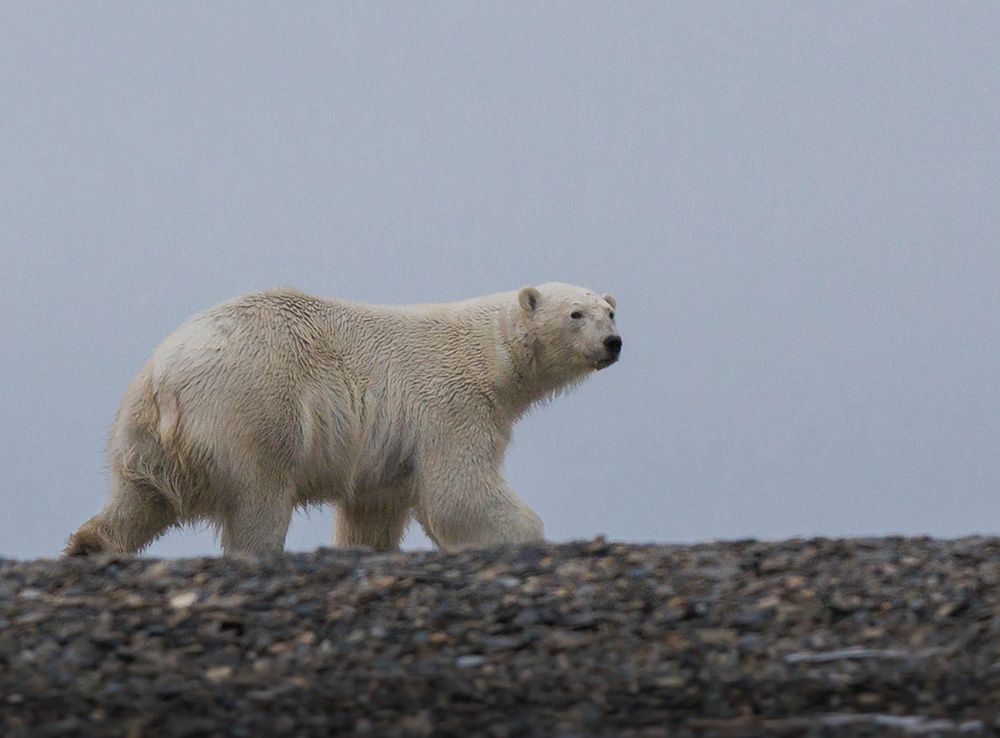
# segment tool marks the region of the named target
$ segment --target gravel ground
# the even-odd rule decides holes
[[[641,546],[596,541],[451,553],[425,552],[384,555],[355,550],[330,550],[271,558],[166,560],[106,558],[0,563],[0,736],[295,736],[299,735],[444,736],[792,736],[997,735],[1000,723],[1000,538],[950,540],[886,538]]]

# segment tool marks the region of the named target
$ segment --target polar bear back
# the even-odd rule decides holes
[[[483,348],[490,344],[493,325],[483,317],[497,312],[497,300],[468,301],[458,310],[443,305],[382,306],[316,298],[293,290],[276,290],[244,296],[194,315],[163,342],[151,358],[151,378],[160,406],[160,436],[174,439],[186,454],[209,458],[222,467],[256,464],[283,470],[297,466],[301,486],[322,498],[353,488],[379,486],[408,471],[423,429],[439,426],[445,416],[475,417],[493,368],[487,365]]]

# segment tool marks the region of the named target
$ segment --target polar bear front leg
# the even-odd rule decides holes
[[[469,468],[467,456],[464,467],[460,462],[452,467],[443,462],[427,468],[422,476],[417,506],[417,518],[427,534],[439,547],[447,549],[464,546],[485,546],[502,544],[544,541],[544,528],[540,517],[517,496],[498,472],[492,469]]]

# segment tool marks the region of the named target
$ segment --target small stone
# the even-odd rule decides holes
[[[171,573],[170,563],[166,561],[158,561],[150,564],[140,575],[140,579],[147,581],[155,581],[167,579]]]
[[[507,650],[516,648],[524,644],[524,639],[506,636],[489,636],[481,639],[481,644],[488,649],[493,650]]]
[[[729,646],[738,642],[739,638],[737,634],[732,630],[719,628],[705,628],[697,631],[697,637],[700,642],[710,645],[717,646]]]
[[[146,600],[139,593],[129,592],[124,597],[123,603],[126,607],[133,608],[140,608],[146,605]]]
[[[205,672],[205,676],[208,681],[215,683],[223,682],[231,678],[234,673],[234,669],[230,666],[224,665],[210,668]]]
[[[540,616],[537,610],[529,608],[520,612],[514,619],[514,623],[518,625],[533,625],[539,622]]]
[[[800,589],[807,581],[805,577],[800,575],[790,575],[785,580],[785,586],[790,589]]]
[[[198,594],[192,591],[188,591],[171,596],[169,600],[170,607],[174,609],[185,609],[190,607],[198,600]]]

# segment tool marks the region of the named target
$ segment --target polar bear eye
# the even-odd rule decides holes
[[[578,311],[573,311],[575,312],[572,312],[570,317],[574,319],[579,319],[583,317],[583,316],[582,312]]]
[[[615,318],[615,312],[613,311],[612,310],[609,314],[609,318],[613,321]]]

